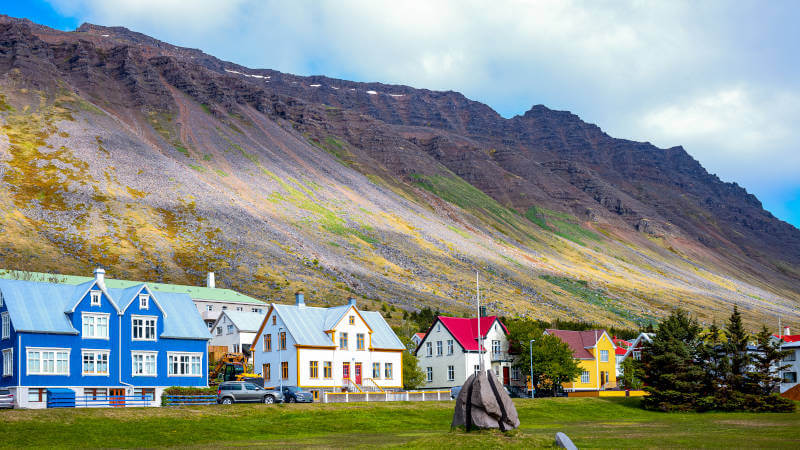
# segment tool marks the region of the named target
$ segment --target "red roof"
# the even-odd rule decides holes
[[[594,359],[593,355],[587,350],[587,347],[594,347],[597,341],[605,331],[601,329],[597,330],[577,331],[567,330],[547,329],[546,332],[550,335],[556,336],[569,345],[573,352],[573,357],[580,359]]]
[[[629,341],[625,340],[614,337],[612,340],[616,346],[630,347],[633,344]]]
[[[615,353],[618,356],[623,356],[627,353],[627,349],[624,348],[620,346],[617,346]]]
[[[427,335],[424,333],[415,333],[415,336],[421,340]]]
[[[774,337],[779,338],[785,340],[783,341],[789,343],[792,342],[800,342],[800,335],[773,335]]]
[[[462,318],[439,316],[437,319],[444,325],[466,351],[479,351],[478,340],[479,336],[478,331],[478,318]],[[508,331],[503,323],[495,316],[489,316],[480,318],[480,324],[481,328],[480,337],[485,337],[488,332],[495,321],[498,321],[507,335]]]

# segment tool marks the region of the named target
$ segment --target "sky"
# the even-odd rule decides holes
[[[729,182],[736,182],[758,197],[768,211],[800,228],[800,25],[800,1],[664,1],[620,0],[610,1],[436,0],[381,1],[377,0],[283,1],[259,0],[0,0],[0,12],[69,31],[84,22],[126,27],[177,45],[198,48],[219,58],[254,68],[268,68],[301,75],[323,75],[357,81],[377,81],[437,90],[454,90],[490,106],[506,117],[522,114],[536,104],[573,112],[615,137],[651,142],[663,148],[681,145],[710,172]]]

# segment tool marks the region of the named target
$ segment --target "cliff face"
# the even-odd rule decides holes
[[[458,93],[286,74],[266,69],[249,69],[191,49],[177,47],[122,28],[84,24],[74,32],[60,32],[27,21],[4,17],[0,19],[0,89],[4,139],[0,147],[0,201],[6,212],[1,221],[0,266],[77,272],[101,263],[123,275],[196,283],[211,268],[240,290],[279,299],[301,284],[314,290],[321,302],[354,293],[376,302],[385,301],[407,308],[429,305],[455,310],[466,307],[476,267],[486,274],[488,291],[498,312],[591,318],[608,323],[645,323],[679,302],[709,319],[726,314],[731,302],[749,307],[758,318],[776,314],[797,318],[800,272],[800,231],[763,210],[759,201],[736,184],[721,182],[680,147],[665,149],[612,137],[575,115],[537,105],[523,115],[508,119]]]

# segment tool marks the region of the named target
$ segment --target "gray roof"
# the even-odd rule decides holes
[[[266,312],[259,313],[257,312],[233,311],[226,310],[221,314],[228,317],[237,329],[241,332],[257,332],[264,319]]]
[[[279,304],[272,304],[272,306],[286,326],[288,331],[298,345],[319,346],[329,347],[334,345],[330,336],[325,331],[331,329],[345,314],[351,305],[344,305],[328,308]],[[404,350],[404,346],[380,313],[372,311],[357,310],[372,330],[372,348]]]
[[[88,282],[77,285],[73,284],[0,279],[0,288],[7,307],[12,324],[17,331],[63,334],[78,334],[78,330],[73,327],[65,312],[71,311],[78,301],[92,287],[93,283]],[[210,339],[210,335],[206,326],[189,295],[155,291],[148,288],[153,300],[164,313],[164,330],[162,334],[164,338]],[[118,310],[125,311],[118,305],[129,305],[146,284],[142,284],[126,289],[104,289]]]

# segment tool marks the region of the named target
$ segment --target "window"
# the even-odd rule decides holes
[[[373,373],[372,377],[375,379],[381,378],[380,377],[380,363],[373,363],[372,371]]]
[[[357,336],[357,350],[363,350],[365,349],[365,345],[364,334],[362,333],[358,333]]]
[[[283,380],[287,380],[289,377],[289,373],[288,362],[284,361],[285,362],[281,362],[281,375]]]
[[[271,364],[267,363],[262,365],[262,375],[266,381],[271,380]]]
[[[640,360],[641,358],[641,351],[640,349],[636,349],[632,352],[634,360]]]
[[[276,317],[277,319],[276,315],[273,315],[272,318],[272,325],[276,325]]]
[[[264,351],[267,352],[271,352],[272,350],[272,339],[271,334],[265,334],[264,339]]]
[[[147,401],[151,402],[155,400],[155,388],[134,388],[134,395],[138,398],[143,398]]]
[[[607,350],[601,350],[600,353],[600,361],[603,362],[608,362],[609,358],[609,351]]]
[[[82,313],[82,338],[103,339],[109,339],[109,314],[89,313]]]
[[[90,294],[90,305],[93,306],[101,306],[101,291],[91,291]]]
[[[348,334],[346,333],[340,333],[339,336],[340,336],[339,343],[339,348],[345,350],[348,348]]]
[[[517,367],[512,367],[511,370],[511,376],[512,380],[519,380],[520,378],[520,369]]]
[[[286,332],[281,332],[280,335],[280,349],[282,350],[286,350],[287,346],[286,345]]]
[[[495,366],[494,368],[495,376],[499,377],[500,373],[499,368],[499,366]]]
[[[10,337],[10,320],[9,313],[7,312],[3,312],[0,316],[2,319],[2,339],[9,339]]]
[[[243,307],[236,307],[236,311],[241,311],[239,312],[243,311]]]
[[[70,349],[42,348],[27,348],[27,375],[69,375],[69,361]]]
[[[157,376],[157,367],[156,363],[157,359],[157,352],[132,352],[132,376]]]
[[[222,327],[217,327],[216,329],[216,333],[218,336],[222,335]]]
[[[140,316],[132,315],[132,340],[149,341],[156,341],[156,329],[157,317],[151,316]]]
[[[207,305],[206,306],[206,310],[209,311],[213,311],[213,305],[209,305],[211,304]]]
[[[231,324],[230,324],[228,325],[227,326],[227,334],[233,334],[234,328],[235,327]]]
[[[28,402],[47,402],[47,390],[44,388],[28,388]]]
[[[349,318],[349,325],[354,325],[355,323],[355,319],[353,315],[350,315]]]
[[[2,351],[3,355],[3,365],[2,376],[13,376],[13,349],[5,349]]]
[[[393,378],[393,370],[392,363],[385,363],[384,366],[384,378],[388,380],[394,379]]]
[[[590,381],[590,373],[587,371],[583,371],[581,375],[581,383],[589,383]]]
[[[426,356],[430,357],[433,355],[432,344],[431,342],[427,342],[426,345]]]
[[[255,313],[263,313],[263,310],[260,308],[252,308],[251,311]]]
[[[212,322],[208,322],[207,324],[209,328],[209,329],[213,329],[213,324]]]
[[[89,400],[98,401],[98,400],[102,401],[107,399],[108,394],[108,390],[103,388],[84,388],[83,392],[85,397]]]
[[[0,292],[0,307],[3,307],[4,303],[4,300],[2,292]]]
[[[426,367],[426,380],[428,383],[432,382],[433,378],[433,368],[431,367]]]
[[[441,331],[441,324],[437,324],[437,333]]]
[[[323,377],[327,379],[333,378],[332,377],[332,362],[326,360],[323,364]]]
[[[477,374],[480,372],[480,365],[474,365],[474,373]]]
[[[318,368],[318,361],[310,361],[309,364],[309,374],[310,378],[314,378],[315,379],[319,377]]]
[[[88,376],[93,376],[97,375],[102,376],[109,376],[109,351],[105,350],[82,350],[82,374]]]
[[[797,383],[797,373],[795,372],[784,372],[783,375],[783,383],[787,383],[792,384]]]
[[[236,353],[240,353],[240,351],[239,344],[234,344],[234,348],[233,352]]]
[[[139,308],[144,310],[149,309],[149,295],[147,294],[140,294],[139,297]]]
[[[202,353],[178,353],[168,352],[168,376],[185,376],[198,377],[202,376]]]
[[[454,381],[455,377],[455,370],[453,365],[449,365],[448,368],[448,381]]]
[[[437,356],[442,356],[443,354],[443,345],[442,341],[438,341],[436,342],[437,352]]]
[[[493,340],[492,343],[492,353],[496,355],[501,353],[501,344],[499,340]]]
[[[447,341],[447,353],[448,355],[452,355],[454,352],[454,344],[452,339],[448,340]]]
[[[223,305],[223,306],[220,308],[224,311],[228,309],[228,307]]]
[[[783,361],[788,362],[795,361],[796,359],[796,351],[792,351],[791,353],[787,354],[787,355],[783,360]]]

